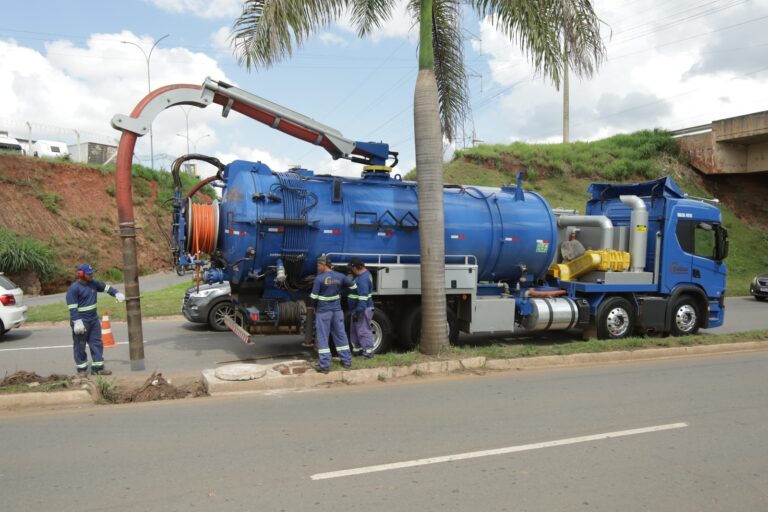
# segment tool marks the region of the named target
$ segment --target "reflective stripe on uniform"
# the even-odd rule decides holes
[[[109,291],[110,290],[110,286],[105,284],[105,288],[104,291],[105,293]]]
[[[96,306],[98,305],[94,304],[93,305],[82,307],[77,308],[78,312],[84,312],[92,310],[94,310],[98,307]]]
[[[75,309],[77,308],[77,304],[69,304],[67,305],[69,309]]]
[[[321,354],[327,353],[331,353],[331,352],[330,348],[327,348],[323,349],[318,349],[318,353]]]
[[[313,299],[323,301],[331,301],[338,300],[340,299],[340,295],[335,295],[327,297],[323,296],[318,296],[312,297]]]
[[[86,361],[85,363],[76,365],[76,367],[80,369],[81,368],[86,368],[88,367],[88,363]]]
[[[93,361],[92,366],[93,367],[103,367],[104,365],[104,361]]]
[[[345,345],[343,346],[337,346],[336,348],[337,352],[342,351],[349,351],[349,345]]]
[[[348,298],[353,299],[355,299],[363,301],[367,301],[371,296],[372,295],[354,295],[350,294],[349,296],[348,294]]]

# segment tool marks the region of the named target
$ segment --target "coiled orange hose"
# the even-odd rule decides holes
[[[190,252],[195,253],[203,253],[212,254],[215,248],[216,241],[215,238],[215,214],[213,205],[195,204],[191,204],[191,213],[190,217],[191,227],[191,235],[189,243]]]

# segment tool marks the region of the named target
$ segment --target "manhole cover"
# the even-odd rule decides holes
[[[258,379],[264,377],[267,371],[267,367],[254,364],[236,364],[217,368],[214,375],[219,379],[229,381],[242,381]]]

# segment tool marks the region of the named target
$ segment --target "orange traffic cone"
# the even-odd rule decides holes
[[[117,346],[114,338],[112,333],[111,326],[107,310],[105,311],[102,317],[102,322],[101,326],[103,347],[107,347],[108,348]]]

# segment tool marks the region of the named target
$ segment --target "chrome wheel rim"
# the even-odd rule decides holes
[[[611,310],[608,314],[606,321],[606,327],[611,337],[622,337],[627,334],[629,327],[629,313],[623,308],[618,307]]]
[[[229,317],[233,318],[233,308],[230,306],[222,306],[216,310],[214,316],[215,322],[218,326],[225,327],[224,318]]]
[[[677,309],[675,320],[677,328],[682,332],[690,332],[695,328],[697,320],[696,311],[691,305],[686,304]]]

